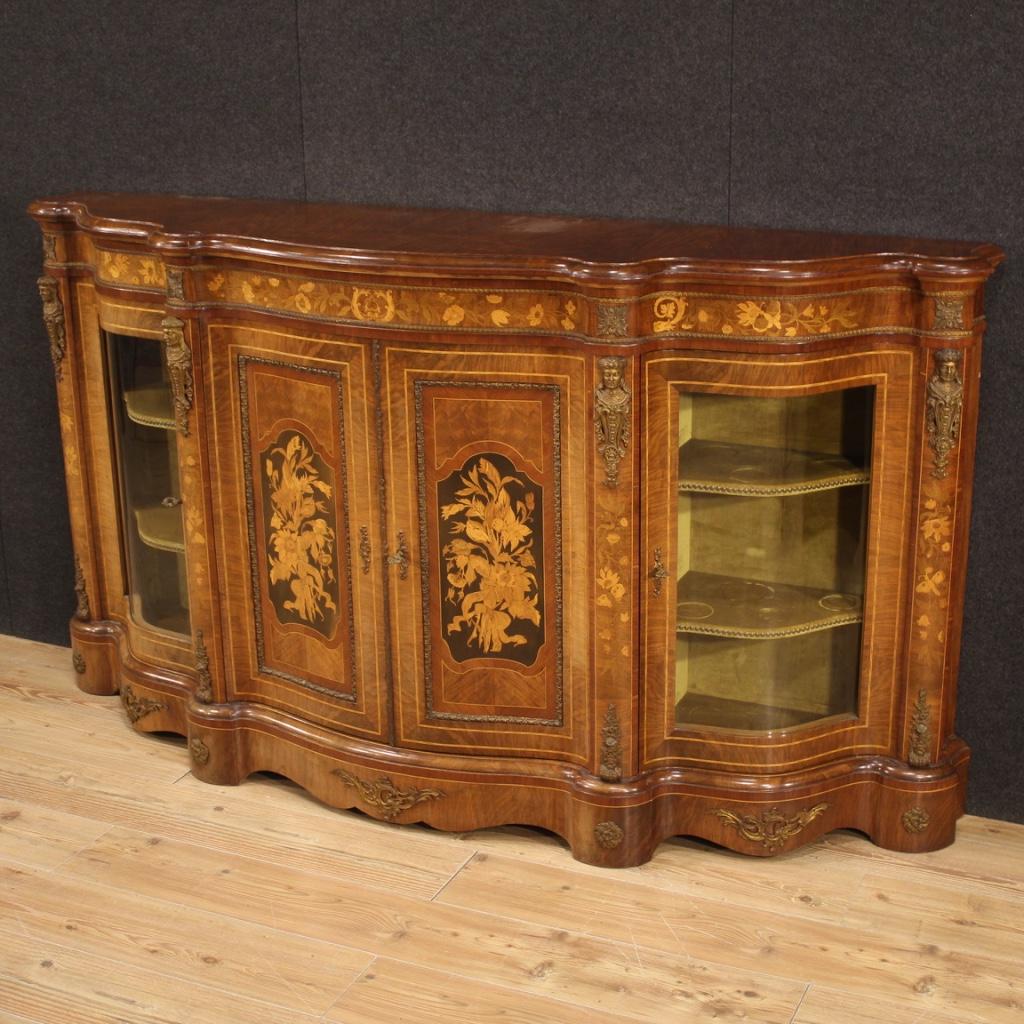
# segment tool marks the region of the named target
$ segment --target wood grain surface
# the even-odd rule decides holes
[[[913,856],[882,850],[852,832],[834,832],[816,844],[766,860],[742,857],[688,839],[665,842],[645,866],[613,872],[576,862],[560,840],[533,830],[506,828],[452,835],[333,812],[282,780],[258,776],[236,788],[200,784],[186,771],[181,739],[133,736],[117,702],[77,691],[67,650],[0,636],[0,1020],[3,1024],[299,1022],[342,1024],[467,1024],[479,1022],[578,1024],[739,1019],[777,1024],[968,1024],[1018,1021],[1024,1003],[1024,827],[966,817],[953,848]]]

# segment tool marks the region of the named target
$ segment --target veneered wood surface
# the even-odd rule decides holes
[[[218,557],[215,590],[226,625],[227,699],[264,701],[319,722],[332,723],[376,739],[386,739],[383,601],[372,408],[369,347],[345,336],[288,325],[268,326],[215,318],[203,325],[211,341],[205,353],[211,400],[209,407],[212,469],[208,491],[220,513],[212,526]],[[275,511],[268,465],[280,467],[283,454],[272,455],[281,440],[297,436],[321,462],[331,494],[315,492],[324,510],[313,515],[333,532],[334,599],[324,591],[302,618],[283,606],[290,593],[286,585],[272,590],[265,557],[252,563],[250,529],[258,552],[275,551],[268,513]],[[364,557],[359,550],[364,530],[370,548]]]
[[[116,702],[77,691],[68,650],[4,637],[0,643],[0,1019],[41,1024],[128,1019],[146,1024],[248,1024],[255,1020],[382,1024],[405,1020],[434,1024],[548,1020],[562,1024],[741,1019],[776,1024],[1016,1022],[1023,997],[1018,967],[1024,951],[1024,828],[965,817],[956,846],[915,856],[884,851],[849,831],[769,861],[741,857],[682,839],[664,845],[645,866],[612,873],[580,864],[556,838],[518,827],[458,834],[392,827],[360,815],[338,814],[276,780],[257,778],[239,788],[202,786],[187,772],[181,741],[132,735]]]
[[[80,193],[35,202],[29,210],[39,219],[68,218],[100,235],[109,229],[171,249],[273,251],[277,248],[364,251],[379,259],[390,252],[392,262],[421,262],[417,257],[476,257],[482,261],[547,263],[560,259],[579,264],[633,264],[651,261],[710,261],[724,264],[775,263],[782,274],[786,264],[846,259],[864,264],[936,264],[976,271],[999,260],[999,250],[987,244],[902,237],[848,235],[706,226],[688,227],[663,222],[572,218],[446,210],[411,209],[164,195]],[[610,265],[604,273],[612,280],[615,269]]]
[[[512,756],[566,753],[577,763],[589,760],[587,606],[564,596],[585,591],[589,566],[586,549],[572,541],[586,532],[586,360],[578,354],[536,353],[517,345],[498,351],[447,352],[443,347],[392,344],[381,350],[383,385],[387,400],[383,424],[389,520],[387,538],[392,551],[401,531],[410,550],[407,577],[391,572],[397,741],[402,744],[444,751],[501,751]],[[442,551],[448,541],[466,537],[453,532],[450,524],[471,521],[460,514],[445,518],[437,484],[453,475],[468,476],[490,452],[508,459],[520,481],[530,481],[536,504],[531,521],[534,530],[539,520],[543,542],[542,564],[530,566],[517,557],[511,569],[537,578],[543,640],[522,645],[500,640],[490,652],[479,642],[462,648],[470,656],[461,661],[453,655],[452,633],[466,637],[471,625],[456,623],[461,603],[446,596],[451,588],[441,567]],[[506,634],[514,637],[521,621],[510,617]],[[521,647],[526,653],[520,663],[502,655],[516,655]]]

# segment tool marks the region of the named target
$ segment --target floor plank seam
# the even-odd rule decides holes
[[[369,962],[358,975],[349,982],[322,1013],[318,1019],[318,1024],[323,1024],[327,1021],[327,1016],[335,1009],[347,993],[377,964],[380,959],[379,955],[374,954]]]
[[[441,886],[430,898],[428,902],[432,902],[436,901],[448,887],[463,871],[466,867],[477,855],[477,851],[473,850],[467,858]]]
[[[113,824],[109,824],[109,827],[104,830],[101,834],[70,854],[59,863],[48,870],[43,874],[57,874],[82,853],[82,852],[101,840],[117,827],[119,827]]]
[[[797,1017],[806,997],[812,986],[812,983],[807,983],[804,989],[789,1021],[788,1024],[796,1024]]]
[[[153,837],[179,843],[216,854],[235,857],[261,865],[271,863],[287,869],[299,870],[303,874],[336,882],[340,880],[337,872],[304,865],[300,868],[295,868],[287,862],[289,858],[283,856],[279,859],[263,858],[237,852],[236,848],[208,843],[199,836],[185,840],[164,826],[143,828],[125,821],[110,822],[109,830],[116,829],[134,833],[141,837]],[[374,892],[389,893],[394,891],[394,885],[386,880],[377,881],[361,880],[358,885]],[[382,874],[387,870],[387,862],[350,854],[351,859],[359,863],[380,865]],[[214,830],[216,825],[196,819],[192,821],[183,817],[172,819],[184,828],[198,823]],[[421,898],[429,902],[429,888],[424,886],[422,894],[410,895],[410,898]],[[472,855],[455,872],[461,871]],[[235,827],[234,831],[245,832],[243,828]],[[90,819],[96,821],[106,823],[101,819]],[[257,838],[260,833],[252,832]]]

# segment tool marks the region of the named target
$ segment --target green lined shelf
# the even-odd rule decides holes
[[[152,548],[177,553],[185,553],[181,510],[179,506],[166,507],[161,505],[133,509],[139,536],[143,543]]]
[[[843,456],[818,452],[795,451],[781,448],[698,439],[690,439],[679,448],[678,489],[680,493],[699,493],[753,497],[797,495],[869,483],[870,473]]]
[[[170,392],[165,384],[154,387],[142,387],[124,391],[123,396],[127,415],[130,420],[140,425],[169,430],[176,429]]]

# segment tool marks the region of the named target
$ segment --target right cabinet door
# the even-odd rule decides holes
[[[644,767],[685,762],[714,769],[793,770],[823,759],[894,751],[903,594],[905,534],[910,502],[909,465],[914,350],[876,345],[843,354],[774,357],[661,353],[647,358],[645,370],[645,460],[642,539],[648,576],[643,590],[645,670]]]

